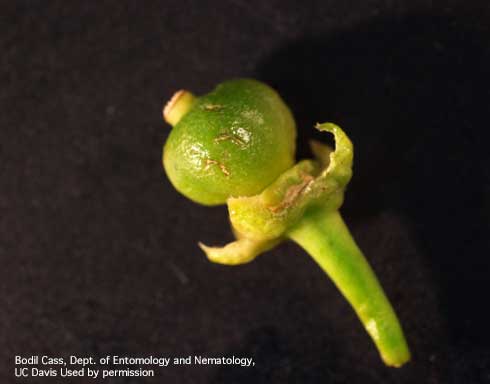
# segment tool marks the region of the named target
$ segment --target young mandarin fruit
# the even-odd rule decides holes
[[[178,91],[164,109],[164,119],[174,127],[164,147],[163,162],[167,175],[177,190],[196,202],[208,205],[227,203],[231,223],[237,239],[223,247],[210,247],[199,244],[210,260],[217,263],[233,265],[249,262],[259,254],[272,248],[285,239],[290,239],[304,248],[332,280],[351,305],[374,342],[384,362],[390,366],[398,367],[410,360],[410,353],[398,319],[372,269],[352,237],[338,210],[343,202],[344,191],[352,175],[353,146],[346,134],[333,123],[317,124],[316,129],[334,134],[335,150],[317,142],[311,142],[315,160],[302,160],[294,166],[295,124],[290,112],[277,93],[267,86],[254,80],[241,79],[223,83],[210,93],[198,98],[186,91]]]
[[[196,98],[190,92],[182,91],[178,92],[167,105],[164,112],[165,118],[173,127],[164,147],[163,158],[164,167],[171,182],[177,190],[193,201],[206,205],[225,204],[228,197],[251,196],[260,192],[283,172],[294,164],[295,141],[295,122],[288,108],[276,92],[266,85],[255,80],[242,79],[222,83],[213,91],[206,95]]]

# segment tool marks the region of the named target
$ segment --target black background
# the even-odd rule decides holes
[[[14,355],[91,356],[183,356],[198,354],[254,357],[257,365],[251,369],[228,366],[160,368],[155,379],[110,379],[110,383],[479,383],[490,382],[489,247],[490,181],[487,133],[490,91],[490,9],[487,1],[398,1],[364,0],[199,2],[186,0],[120,2],[112,1],[9,1],[1,4],[0,63],[0,262],[0,380],[13,383]],[[286,98],[299,124],[299,157],[309,156],[306,147],[316,121],[335,121],[347,131],[356,146],[354,176],[341,211],[399,314],[413,353],[413,361],[399,370],[383,367],[374,347],[352,310],[317,266],[300,248],[288,242],[247,265],[232,268],[209,263],[195,243],[221,244],[231,239],[226,209],[199,207],[178,194],[170,185],[161,167],[161,148],[170,129],[161,119],[161,106],[177,89],[186,88],[200,95],[230,77],[256,77],[272,85]],[[41,382],[64,382],[58,378]]]

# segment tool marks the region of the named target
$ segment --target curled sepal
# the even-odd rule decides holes
[[[321,174],[326,178],[330,177],[336,180],[343,188],[349,182],[352,176],[353,150],[353,145],[349,138],[340,127],[332,123],[317,123],[315,127],[316,128],[321,131],[327,131],[333,133],[335,140],[335,151],[329,153],[329,160],[327,169]],[[326,153],[321,151],[316,142],[312,143],[312,149],[316,157],[321,161],[322,161]]]
[[[344,189],[352,176],[353,147],[351,142],[338,125],[330,123],[316,124],[316,129],[333,133],[336,146],[334,152],[328,147],[317,142],[312,142],[312,149],[318,160],[303,160],[285,172],[262,192],[258,196],[229,198],[227,202],[231,221],[234,228],[245,237],[257,241],[273,240],[280,237],[302,217],[307,208],[317,205],[327,210],[337,210],[342,203]]]
[[[244,237],[230,243],[223,247],[209,247],[199,242],[199,247],[203,250],[210,261],[221,264],[228,265],[235,265],[247,263],[251,261],[261,253],[273,248],[279,241],[255,241]]]

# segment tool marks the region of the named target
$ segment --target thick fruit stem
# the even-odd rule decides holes
[[[166,104],[163,109],[163,117],[166,122],[172,126],[175,126],[181,119],[189,110],[195,100],[195,96],[191,92],[184,90],[178,90]]]
[[[288,234],[288,237],[304,248],[330,277],[344,296],[348,300],[376,345],[383,360],[389,366],[399,367],[410,360],[410,353],[399,322],[395,313],[369,264],[356,244],[338,211],[330,212],[320,209],[311,209]]]

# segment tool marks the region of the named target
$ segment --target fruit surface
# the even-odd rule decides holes
[[[290,111],[280,97],[272,88],[258,81],[246,79],[239,79],[222,83],[208,94],[195,99],[187,112],[174,126],[164,147],[163,160],[165,171],[175,188],[193,201],[206,205],[224,204],[229,197],[250,196],[259,193],[282,173],[294,164],[296,130],[294,120]]]

